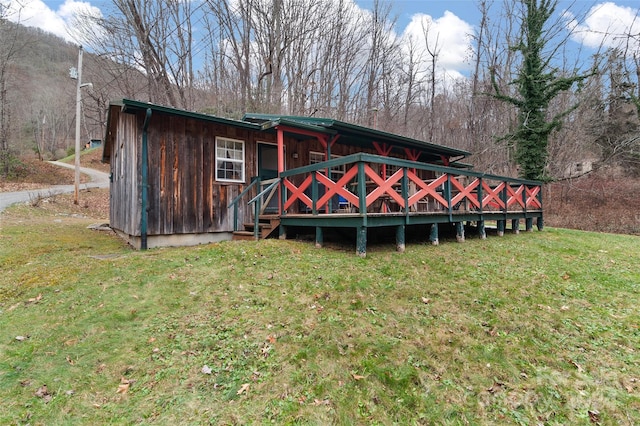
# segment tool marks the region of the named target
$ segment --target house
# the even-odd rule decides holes
[[[110,208],[110,227],[137,248],[207,243],[235,238],[278,236],[285,239],[291,229],[309,229],[315,232],[317,245],[322,245],[325,228],[342,228],[356,230],[357,254],[365,255],[367,232],[379,228],[394,229],[399,250],[403,249],[405,228],[415,225],[429,225],[431,242],[438,242],[438,223],[456,224],[459,238],[464,238],[463,222],[475,222],[484,236],[484,220],[495,220],[501,233],[510,219],[516,231],[522,219],[529,231],[535,218],[542,229],[542,206],[540,183],[476,172],[465,162],[468,152],[326,118],[246,114],[240,121],[125,99],[110,104],[102,159],[111,165]]]

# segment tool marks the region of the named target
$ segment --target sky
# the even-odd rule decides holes
[[[397,35],[412,35],[418,39],[424,40],[422,32],[425,22],[430,29],[431,44],[437,36],[438,46],[441,46],[438,60],[444,72],[453,78],[463,77],[469,71],[469,43],[479,24],[480,18],[476,0],[397,0],[392,2],[392,16],[397,17],[396,30]],[[569,49],[593,51],[600,46],[611,47],[620,42],[621,36],[628,33],[640,34],[640,0],[560,0],[557,12],[567,27],[574,30],[568,45]],[[18,4],[24,5],[19,14],[9,15],[9,19],[20,22],[24,25],[38,27],[73,42],[67,26],[78,9],[90,10],[97,15],[106,11],[110,1],[104,0],[0,0],[1,4],[15,11]],[[488,0],[492,5],[490,14],[496,21],[501,11],[502,0]],[[373,0],[352,0],[360,7],[367,10],[372,8]],[[560,16],[568,7],[570,12]],[[191,0],[197,2],[203,0]]]

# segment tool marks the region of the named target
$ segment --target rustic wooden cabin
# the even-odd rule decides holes
[[[246,114],[242,120],[234,120],[125,99],[110,105],[102,160],[111,164],[110,226],[137,248],[205,243],[236,238],[286,237],[301,229],[310,231],[321,246],[325,229],[349,229],[355,232],[357,254],[366,255],[367,234],[382,229],[393,230],[399,250],[403,250],[406,227],[428,226],[428,240],[438,243],[438,224],[453,224],[461,241],[464,237],[464,223],[475,223],[481,238],[485,236],[485,221],[495,221],[499,234],[504,232],[508,220],[516,232],[522,219],[530,231],[536,218],[539,230],[543,226],[540,183],[476,172],[464,161],[468,152],[330,119],[252,114]]]

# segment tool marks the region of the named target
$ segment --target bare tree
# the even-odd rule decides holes
[[[351,2],[344,0],[338,0],[335,5],[331,27],[324,32],[326,41],[319,43],[319,49],[322,53],[322,58],[318,81],[319,99],[315,108],[342,120],[356,120],[359,112],[356,97],[364,62],[361,53],[365,48],[366,39],[365,16],[359,13]]]
[[[385,72],[393,61],[398,50],[397,41],[394,39],[392,29],[396,21],[391,19],[391,8],[390,4],[384,3],[379,0],[374,0],[373,7],[367,25],[368,50],[364,73],[365,77],[364,86],[364,105],[369,126],[373,126],[374,116],[374,109],[377,110],[381,101],[380,85],[385,77]]]
[[[19,54],[25,40],[20,36],[22,32],[22,27],[18,24],[9,22],[6,18],[7,10],[3,4],[0,4],[0,40],[3,40],[0,44],[0,175],[7,176],[12,172],[12,165],[15,161],[14,155],[11,151],[10,141],[11,135],[11,104],[7,84],[9,78],[10,66]]]
[[[253,105],[252,74],[252,62],[253,18],[253,9],[252,0],[231,1],[227,0],[206,0],[205,23],[208,33],[207,44],[210,54],[205,73],[209,88],[214,88],[216,94],[216,102],[229,104],[229,101],[222,101],[227,94],[233,99],[240,99],[231,103],[230,108],[236,111],[246,111]]]
[[[430,22],[426,24],[423,21],[422,30],[427,54],[429,58],[430,73],[429,74],[429,86],[428,90],[429,96],[428,104],[429,112],[429,120],[428,135],[427,139],[431,141],[434,139],[435,123],[435,102],[437,87],[437,69],[438,57],[442,46],[439,47],[439,34],[435,34],[435,40],[431,41],[431,24]]]
[[[407,134],[410,117],[415,120],[415,107],[423,90],[423,80],[420,74],[420,64],[422,61],[422,53],[416,44],[416,42],[410,35],[402,42],[406,50],[403,63],[403,69],[400,71],[402,76],[402,84],[404,88],[404,108],[402,124],[402,131]]]
[[[113,66],[113,79],[126,80],[124,89],[128,92],[138,92],[124,74],[132,70],[142,70],[147,79],[147,96],[150,101],[193,110],[195,101],[192,89],[194,85],[192,21],[194,14],[191,1],[165,0],[154,2],[142,0],[114,0],[115,9],[105,18],[81,13],[76,20],[76,29],[84,41],[100,56],[108,58],[120,66]]]

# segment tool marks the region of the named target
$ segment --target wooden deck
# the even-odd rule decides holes
[[[431,225],[429,239],[434,243],[438,243],[438,225],[448,223],[456,225],[459,240],[464,240],[464,223],[475,222],[483,238],[485,221],[496,221],[499,236],[510,220],[512,229],[518,230],[522,220],[526,230],[532,230],[535,218],[537,229],[543,229],[543,216],[541,183],[514,178],[485,174],[472,171],[367,154],[357,154],[283,172],[278,181],[261,192],[256,184],[256,195],[250,202],[255,203],[254,222],[257,226],[263,207],[262,201],[277,197],[280,217],[279,236],[285,238],[289,227],[303,227],[315,229],[317,245],[322,245],[324,228],[355,228],[357,235],[357,255],[366,255],[367,228],[393,227],[395,231],[397,248],[403,251],[406,229],[414,226]]]

